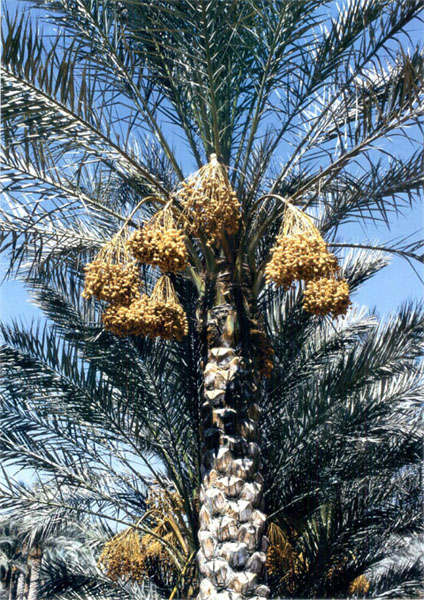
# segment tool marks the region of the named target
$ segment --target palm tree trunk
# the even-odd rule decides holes
[[[20,572],[17,583],[16,600],[24,600],[25,588],[25,581],[26,575],[22,572]]]
[[[31,567],[30,574],[29,590],[28,593],[27,600],[38,600],[39,596],[40,578],[42,554],[40,549],[36,549],[31,552],[30,558],[30,563]]]
[[[264,535],[266,518],[262,510],[263,479],[260,473],[260,451],[257,426],[260,410],[256,402],[256,385],[253,365],[236,350],[236,309],[230,304],[222,304],[212,309],[208,316],[208,358],[204,373],[204,396],[202,408],[202,482],[200,492],[199,535],[200,549],[198,555],[198,562],[201,575],[199,599],[239,600],[249,598],[262,599],[269,597],[269,589],[264,583],[267,540]]]
[[[18,573],[10,568],[8,572],[8,578],[6,582],[6,590],[8,590],[8,600],[15,600],[15,596],[17,580]]]

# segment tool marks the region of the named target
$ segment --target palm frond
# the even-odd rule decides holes
[[[33,140],[43,144],[43,150],[50,148],[52,156],[57,160],[69,153],[79,151],[88,158],[100,160],[139,192],[148,185],[157,192],[167,194],[167,190],[138,159],[137,148],[132,149],[130,144],[131,120],[129,116],[128,131],[118,131],[123,125],[122,117],[117,123],[117,116],[110,112],[114,104],[98,103],[98,82],[95,75],[79,66],[81,50],[76,43],[66,48],[61,47],[61,37],[56,37],[47,48],[42,39],[36,34],[28,17],[24,15],[11,17],[6,13],[3,35],[3,64],[2,68],[4,140],[7,152],[14,146],[19,145],[30,150]],[[28,100],[25,108],[15,100],[17,93]]]
[[[275,380],[267,388],[263,430],[266,434],[263,444],[267,478],[267,503],[271,521],[282,524],[304,565],[297,568],[295,596],[323,595],[330,589],[346,590],[352,581],[397,545],[389,541],[395,533],[403,535],[420,529],[420,449],[423,437],[419,414],[422,394],[422,369],[416,361],[422,350],[422,313],[418,308],[413,314],[406,306],[399,317],[377,328],[375,321],[349,319],[336,329],[324,323],[313,334],[305,334],[306,343],[294,338],[288,326],[285,335],[293,341],[276,346]],[[341,503],[336,512],[333,508],[322,521],[321,506],[333,506],[334,502]],[[408,510],[399,512],[398,506],[408,503]],[[326,574],[326,569],[332,569],[333,583]],[[403,359],[409,355],[408,365]],[[313,514],[308,525],[304,523]]]
[[[398,564],[393,563],[385,568],[381,569],[378,575],[372,580],[372,584],[369,597],[378,599],[393,598],[404,598],[419,597],[423,592],[423,584],[424,566],[421,558],[411,559],[405,558],[399,560]]]
[[[378,56],[379,49],[386,48],[390,39],[395,39],[411,19],[415,18],[422,9],[421,0],[416,2],[394,3],[368,1],[360,7],[355,3],[351,3],[339,20],[334,20],[332,30],[322,41],[324,48],[333,34],[343,46],[344,23],[349,23],[347,37],[358,28],[364,33],[362,52],[357,53],[351,37],[347,56],[342,63],[341,72],[335,69],[336,84],[332,89],[328,85],[327,96],[317,98],[317,103],[313,114],[305,113],[303,118],[306,133],[301,133],[293,153],[276,179],[271,192],[275,192],[280,182],[301,157],[303,164],[310,148],[312,162],[320,138],[329,127],[328,119],[332,119],[334,103],[339,106],[344,94],[356,81],[362,82],[367,80],[367,72],[388,88],[381,94],[387,104],[388,114],[380,113],[378,94],[368,101],[375,110],[377,122],[350,146],[336,148],[336,152],[328,151],[329,165],[321,170],[308,184],[308,189],[298,189],[294,198],[302,197],[306,192],[310,193],[315,184],[324,187],[329,180],[378,138],[392,130],[401,127],[403,123],[421,115],[420,86],[416,87],[415,78],[422,79],[422,60],[419,52],[411,64],[409,57],[403,57],[403,69],[412,69],[413,76],[409,80],[413,90],[413,99],[417,112],[409,111],[410,106],[407,94],[395,91],[402,88],[404,79],[402,69],[398,69],[395,64],[387,69],[391,73],[389,77],[379,61]],[[364,30],[363,11],[370,11],[370,20]],[[344,137],[337,126],[337,142],[343,145]],[[347,122],[349,109],[345,106],[343,122]],[[327,45],[333,50],[338,45],[333,42]],[[357,135],[362,131],[359,125],[355,130]],[[394,104],[391,104],[392,90],[395,92],[393,97]],[[321,153],[325,155],[326,149],[321,146]],[[317,61],[309,59],[310,63],[315,65]],[[344,53],[339,52],[337,61]],[[356,112],[356,120],[360,118]],[[307,110],[312,111],[311,105]]]

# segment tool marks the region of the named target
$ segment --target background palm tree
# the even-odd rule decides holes
[[[354,316],[336,327],[301,311],[302,288],[287,292],[264,284],[264,269],[289,202],[314,216],[318,228],[338,252],[349,245],[336,237],[343,222],[382,219],[408,205],[422,188],[422,152],[400,158],[384,144],[390,134],[407,136],[407,128],[422,121],[422,50],[402,52],[401,40],[424,6],[422,0],[353,2],[330,14],[322,0],[222,2],[106,2],[38,1],[61,32],[43,40],[25,17],[6,16],[3,61],[4,176],[9,203],[3,208],[4,248],[10,255],[10,272],[22,276],[55,326],[26,332],[19,327],[4,328],[6,370],[15,377],[4,382],[4,458],[51,474],[59,491],[44,481],[36,494],[7,479],[4,504],[19,512],[36,508],[43,519],[51,509],[88,513],[132,528],[144,512],[152,481],[182,498],[189,547],[199,551],[200,597],[268,596],[263,580],[265,507],[281,540],[289,538],[296,584],[279,575],[273,585],[287,594],[331,595],[342,593],[390,546],[390,535],[413,531],[417,528],[419,432],[415,425],[422,319],[420,310],[407,309],[380,331],[372,321]],[[225,166],[241,206],[241,225],[233,235],[222,234],[213,248],[201,234],[187,237],[191,268],[172,279],[189,321],[189,333],[180,343],[114,338],[99,324],[100,303],[81,301],[82,268],[124,223],[133,226],[170,199],[189,170],[202,166],[213,152]],[[353,290],[384,265],[376,245],[357,244],[374,252],[344,256],[342,272]],[[420,260],[419,241],[385,245],[384,251]],[[269,382],[261,377],[263,355],[273,346],[275,365]],[[243,491],[215,481],[224,470],[242,480]],[[407,491],[408,509],[405,521],[392,516]],[[151,290],[158,276],[147,267],[142,274],[146,290]],[[258,419],[266,407],[260,426],[264,469],[260,475]],[[169,549],[179,573],[186,573],[184,560]],[[185,150],[176,152],[173,133],[184,137]],[[134,217],[134,210],[145,196],[153,198]],[[151,533],[153,524],[146,522],[139,533]],[[218,513],[229,518],[225,528]],[[183,594],[186,582],[176,582]]]
[[[23,523],[12,515],[12,519],[2,519],[2,547],[7,547],[10,558],[9,565],[22,563],[22,547],[29,544],[36,530],[36,549],[41,556],[36,573],[38,579],[32,573],[33,565],[29,559],[11,578],[2,577],[3,586],[2,588],[5,600],[26,600],[30,598],[64,598],[89,597],[93,592],[97,598],[106,598],[121,597],[116,585],[96,565],[102,547],[112,534],[108,528],[94,527],[90,521],[82,518],[76,523],[68,516],[59,528],[44,527],[41,532],[39,518],[26,515]],[[130,591],[136,597],[155,597],[154,590],[145,585]],[[25,572],[22,585],[18,585],[18,577]],[[131,597],[129,588],[123,597]],[[38,584],[33,586],[36,579]],[[30,553],[27,549],[27,558]]]
[[[19,534],[17,525],[14,519],[4,519],[1,525],[0,550],[0,581],[1,585],[0,592],[2,600],[14,600],[17,595],[18,582],[21,578],[22,583],[25,578],[24,571],[24,564],[22,554],[22,541]]]

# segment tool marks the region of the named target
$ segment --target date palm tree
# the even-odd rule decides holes
[[[42,37],[27,16],[5,16],[3,64],[4,179],[7,201],[2,210],[5,249],[10,255],[9,273],[23,277],[55,324],[54,330],[25,333],[18,328],[4,329],[7,364],[18,379],[5,383],[5,455],[52,473],[72,487],[58,486],[62,506],[71,511],[84,506],[96,516],[107,504],[117,522],[131,527],[143,512],[151,478],[170,492],[153,457],[158,457],[185,506],[186,550],[172,556],[181,574],[196,550],[200,598],[268,598],[266,581],[266,512],[279,517],[280,540],[289,531],[296,538],[306,590],[330,594],[369,563],[361,534],[371,511],[370,498],[384,515],[408,485],[416,492],[416,436],[407,444],[402,432],[411,430],[403,417],[414,418],[413,399],[395,415],[392,471],[383,459],[364,485],[362,498],[353,495],[335,458],[350,440],[352,419],[357,427],[352,471],[357,472],[373,453],[373,440],[390,441],[376,423],[387,414],[386,387],[403,400],[414,380],[416,350],[396,346],[399,380],[389,378],[384,331],[361,325],[335,326],[333,339],[327,321],[307,314],[301,308],[303,287],[287,290],[266,284],[265,268],[288,210],[308,214],[337,255],[356,245],[356,256],[345,256],[342,271],[352,290],[381,266],[378,250],[421,261],[419,242],[352,244],[336,237],[341,226],[353,220],[389,222],[389,214],[406,208],[422,189],[422,150],[402,156],[389,146],[389,136],[408,137],[408,131],[422,122],[423,49],[403,50],[403,43],[424,6],[423,0],[367,0],[336,6],[323,0],[172,1],[42,0],[33,3],[51,24]],[[122,226],[131,229],[166,205],[178,216],[185,214],[180,188],[189,173],[210,161],[236,193],[238,209],[230,226],[218,227],[212,240],[208,228],[187,231],[188,267],[171,279],[188,317],[188,334],[179,342],[113,338],[101,325],[99,302],[82,300],[83,268]],[[13,497],[21,506],[55,505],[54,492],[47,486],[40,497],[8,483]],[[418,312],[405,311],[391,328],[419,338]],[[358,434],[367,387],[377,415],[375,429]],[[321,452],[329,473],[314,493],[299,475],[319,473]],[[292,521],[282,508],[303,496],[298,511],[311,517]],[[337,544],[345,522],[356,518],[355,536]],[[142,267],[144,287],[150,292],[158,277],[154,269]],[[324,559],[315,538],[326,539],[338,548]],[[382,491],[378,468],[399,475]],[[339,577],[327,575],[322,567],[337,556]],[[309,451],[320,448],[312,469]],[[269,372],[272,353],[275,365],[268,381],[262,375]],[[136,528],[152,531],[147,522]],[[344,343],[348,359],[339,355]]]

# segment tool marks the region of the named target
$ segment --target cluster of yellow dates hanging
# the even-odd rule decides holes
[[[138,582],[143,580],[147,574],[145,562],[145,553],[140,543],[139,535],[134,528],[128,528],[111,539],[105,545],[99,559],[99,565],[104,569],[111,580],[116,582],[119,579],[130,580]]]
[[[171,210],[169,208],[160,211],[147,223],[142,227],[131,235],[127,242],[127,247],[136,259],[142,263],[157,266],[163,273],[174,273],[185,269],[188,263],[188,254],[185,242],[185,234],[184,230],[176,226]]]
[[[175,294],[168,276],[162,276],[158,281],[151,296],[144,294],[127,306],[112,304],[105,310],[102,316],[102,321],[106,329],[119,336],[126,336],[130,335],[145,336],[152,338],[159,337],[166,340],[176,339],[180,341],[188,332],[188,324],[187,317]]]
[[[320,235],[313,232],[303,232],[290,236],[282,235],[277,238],[275,247],[272,252],[272,257],[266,268],[266,274],[268,281],[272,280],[279,286],[289,290],[295,280],[309,280],[335,273],[338,269],[336,257],[327,251],[327,245]]]
[[[82,296],[86,299],[93,297],[99,300],[127,306],[136,298],[140,296],[140,272],[138,263],[130,258],[123,239],[119,235],[104,245],[94,260],[84,267],[85,273],[85,284]]]
[[[349,294],[349,287],[346,280],[340,280],[329,278],[320,278],[315,280],[311,280],[307,285],[304,292],[303,301],[303,307],[308,312],[317,315],[325,315],[331,313],[334,318],[345,315],[350,305]]]
[[[240,203],[230,184],[226,168],[218,162],[216,155],[212,153],[209,163],[182,183],[182,188],[179,194],[190,231],[196,236],[203,236],[209,245],[214,244],[224,231],[230,234],[236,233],[239,227],[240,211]]]
[[[198,236],[204,236],[210,246],[225,232],[232,234],[238,230],[240,211],[240,203],[231,187],[226,169],[213,154],[208,164],[183,182],[177,195],[182,209],[178,223],[175,219],[170,203],[130,236],[126,236],[126,228],[102,249],[94,261],[85,266],[86,277],[83,298],[93,297],[110,303],[102,315],[104,328],[119,336],[136,335],[180,340],[188,333],[188,323],[186,315],[176,295],[168,276],[162,276],[158,281],[151,297],[140,294],[140,263],[157,267],[164,273],[176,273],[185,269],[188,264],[188,254],[185,242],[186,232]]]
[[[139,582],[150,575],[152,571],[157,573],[158,567],[165,572],[170,579],[174,578],[178,573],[175,563],[171,556],[172,550],[178,546],[178,540],[175,534],[175,526],[183,517],[184,511],[181,497],[177,492],[166,491],[152,487],[146,500],[146,514],[150,516],[149,528],[143,528],[142,518],[136,526],[128,528],[111,538],[104,546],[98,562],[100,568],[115,582],[120,579],[135,582]]]
[[[304,280],[306,284],[303,296],[303,306],[304,310],[315,315],[324,315],[331,314],[334,318],[345,315],[351,303],[349,297],[349,286],[347,281],[338,277],[340,269],[336,256],[329,252],[326,243],[318,230],[307,215],[292,205],[287,203],[281,234],[277,237],[276,244],[271,252],[271,259],[265,269],[266,282],[273,282],[287,290],[297,281]]]

